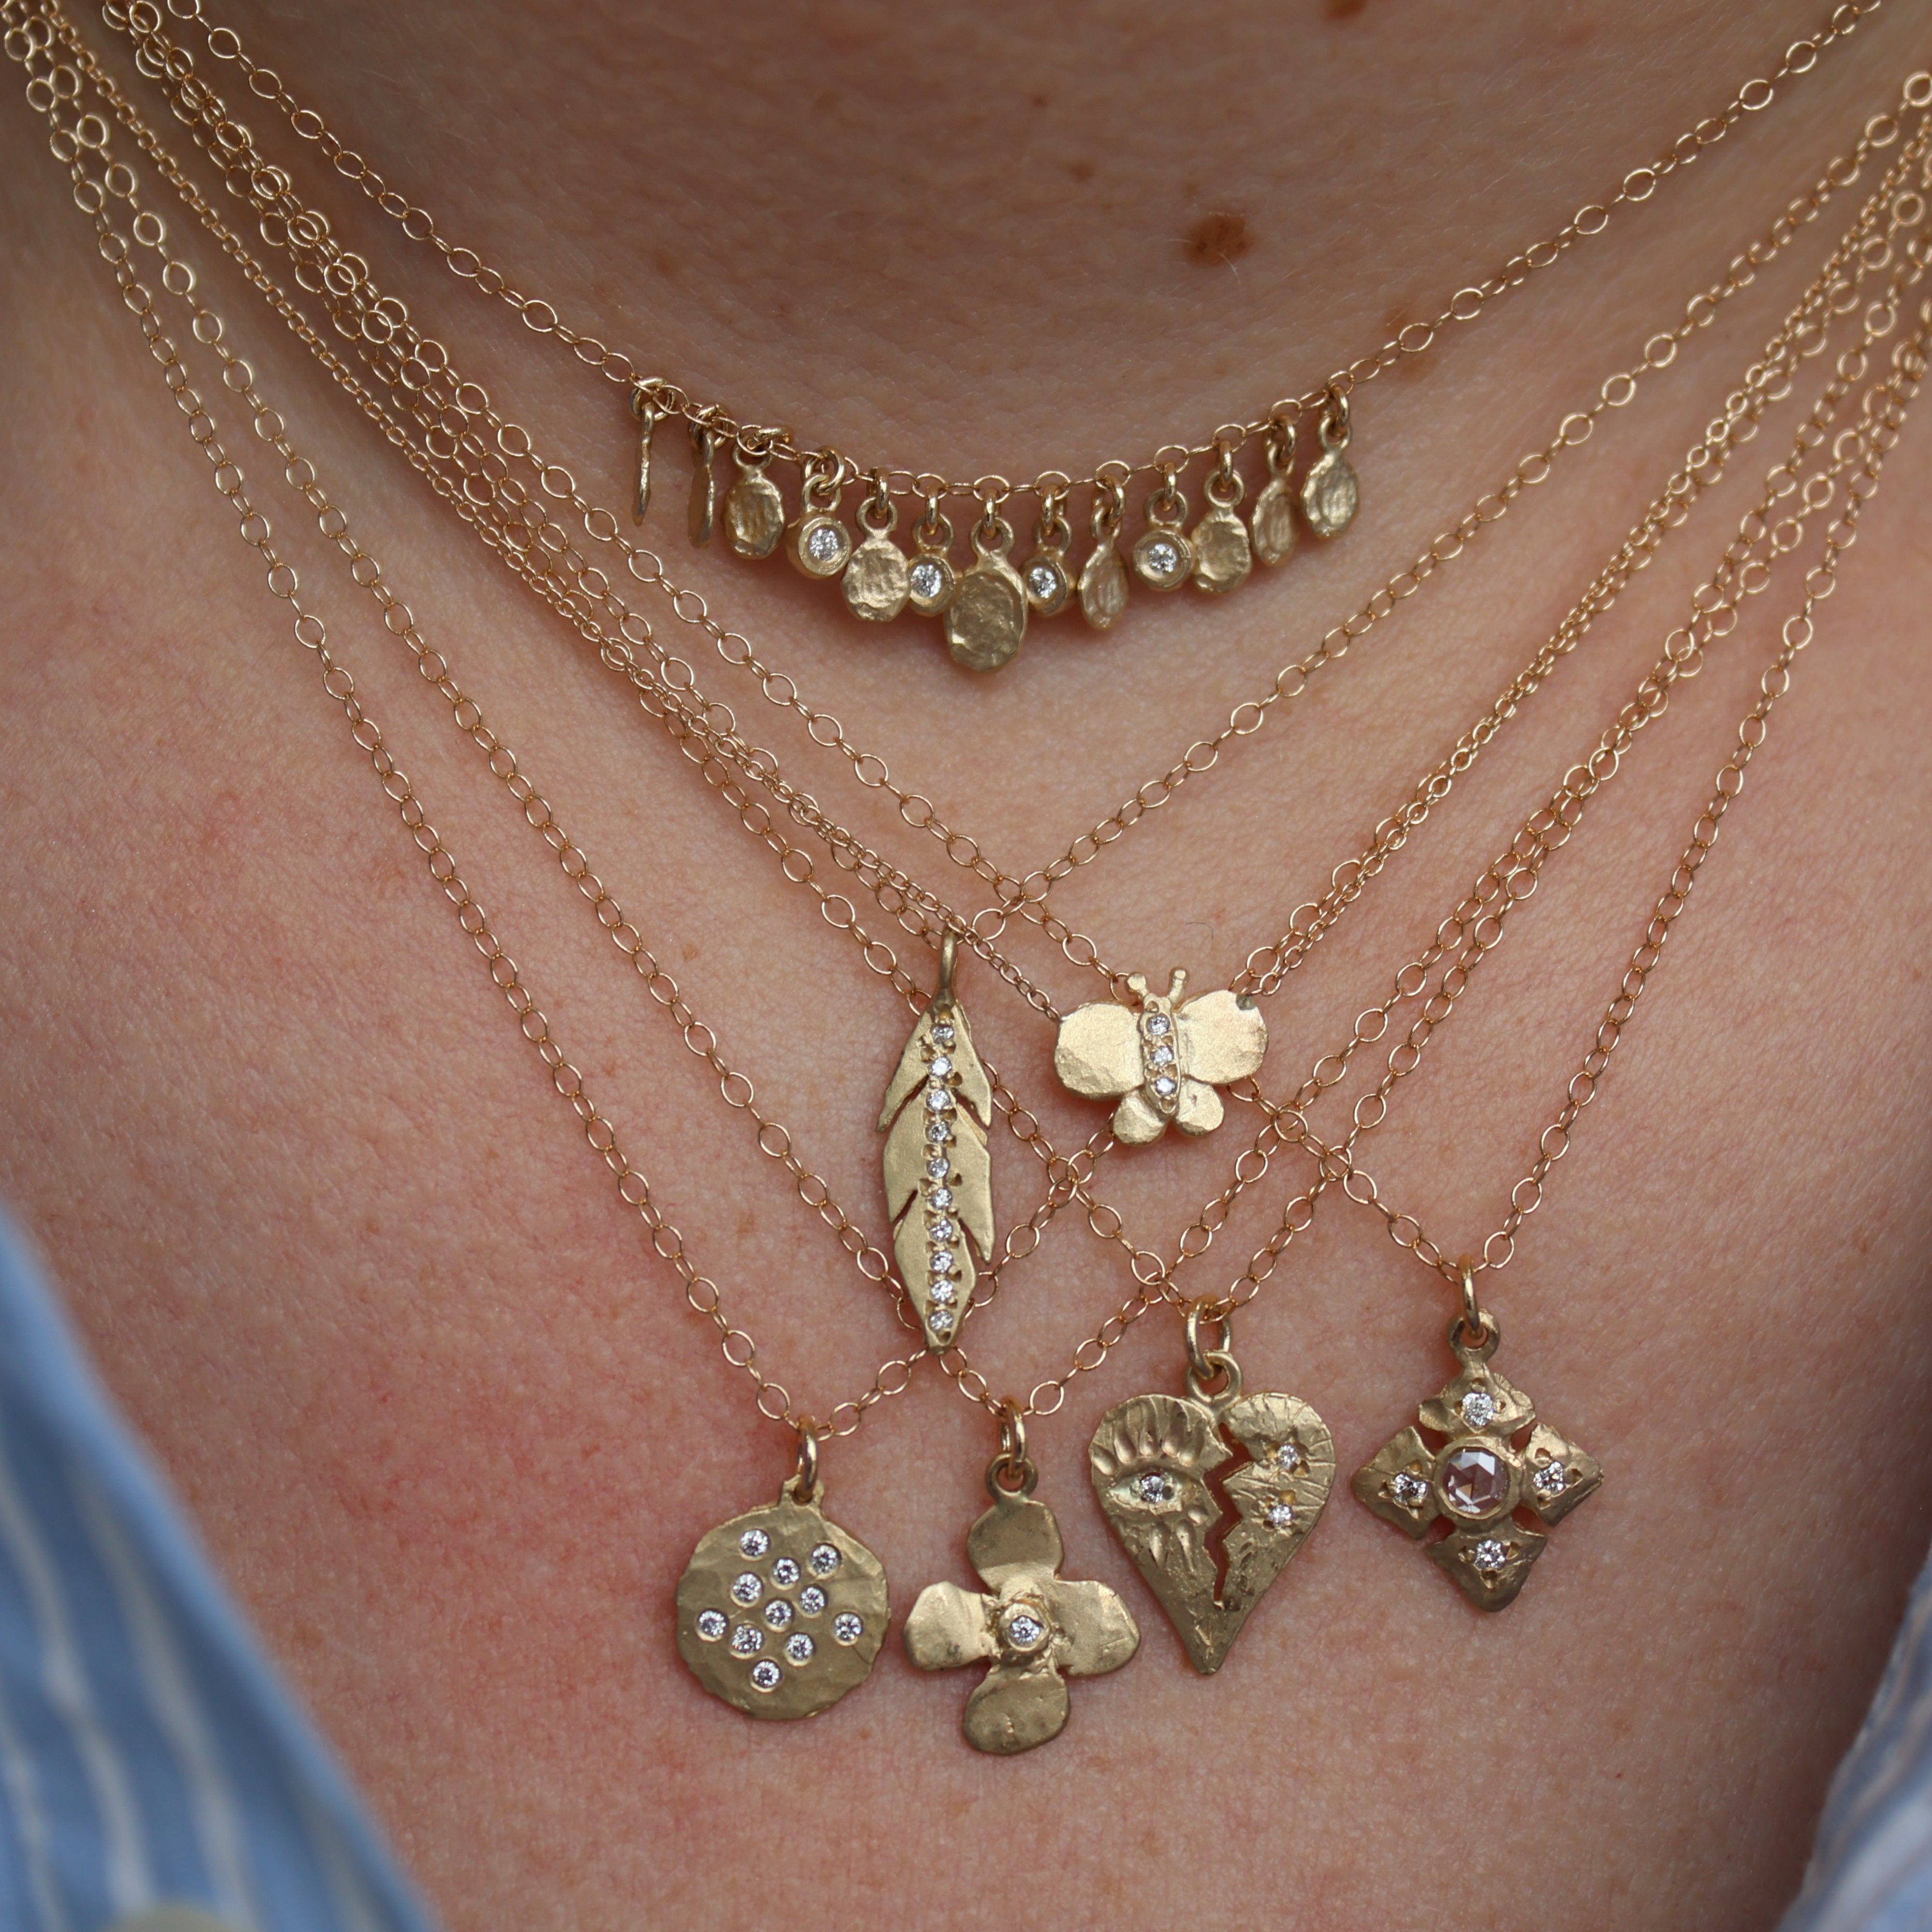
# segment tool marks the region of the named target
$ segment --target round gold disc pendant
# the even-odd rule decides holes
[[[784,1720],[807,1718],[830,1706],[867,1678],[886,1632],[890,1606],[884,1567],[870,1550],[825,1516],[819,1506],[822,1485],[801,1501],[793,1481],[775,1505],[735,1517],[709,1532],[698,1545],[678,1585],[678,1647],[684,1661],[706,1690],[752,1718]]]

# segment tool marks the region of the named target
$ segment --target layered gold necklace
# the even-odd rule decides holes
[[[638,369],[449,239],[190,0],[104,8],[257,238],[231,225],[54,0],[0,0],[6,47],[56,161],[272,594],[564,1102],[760,1408],[796,1444],[780,1499],[711,1532],[678,1588],[677,1645],[706,1689],[756,1718],[822,1710],[867,1676],[889,1615],[883,1566],[827,1516],[821,1445],[852,1432],[929,1363],[981,1407],[996,1430],[989,1508],[971,1528],[978,1588],[931,1586],[905,1626],[906,1651],[927,1670],[984,1664],[965,1734],[1005,1753],[1047,1741],[1067,1720],[1068,1678],[1114,1670],[1134,1654],[1138,1632],[1111,1590],[1065,1577],[1026,1425],[1158,1304],[1179,1318],[1181,1394],[1144,1393],[1117,1403],[1095,1430],[1087,1465],[1101,1508],[1199,1670],[1219,1668],[1248,1618],[1316,1524],[1336,1468],[1332,1437],[1307,1402],[1248,1388],[1231,1336],[1332,1192],[1379,1216],[1448,1291],[1455,1374],[1352,1481],[1361,1502],[1413,1539],[1486,1610],[1513,1601],[1546,1544],[1546,1532],[1595,1490],[1594,1457],[1549,1425],[1493,1365],[1501,1330],[1480,1279],[1512,1260],[1519,1232],[1592,1100],[1810,641],[1932,343],[1924,192],[1932,154],[1932,74],[1908,81],[1771,222],[1406,568],[1068,847],[1030,868],[997,862],[626,535],[651,494],[654,432],[681,422],[694,455],[687,522],[750,556],[784,549],[861,616],[937,616],[953,656],[976,669],[1005,662],[1029,616],[1074,604],[1103,628],[1131,581],[1227,590],[1316,536],[1336,536],[1357,512],[1351,398],[1403,356],[1425,353],[1669,179],[1787,87],[1874,9],[1842,6],[1657,160],[1418,325],[1254,420],[1159,453],[1017,484],[861,466]],[[887,1082],[878,1125],[886,1232],[876,1240],[759,1103],[711,1028],[431,640],[203,294],[132,166],[110,156],[118,130],[371,424],[498,560],[585,642],[694,768],[729,818],[903,997],[914,1023]],[[1056,890],[1339,664],[1399,608],[1472,553],[1484,531],[1642,389],[1837,202],[1851,218],[1604,566],[1490,704],[1224,988],[1163,979],[1074,928],[1052,908]],[[912,1342],[855,1395],[813,1413],[768,1373],[729,1296],[703,1271],[506,951],[328,637],[217,413],[235,410],[654,1000],[861,1274],[891,1297]],[[1509,930],[1549,859],[1581,829],[1672,692],[1735,632],[1746,601],[1801,572],[1801,586],[1702,810],[1499,1224],[1465,1252],[1386,1197],[1363,1156],[1399,1086]],[[1284,1096],[1260,1084],[1269,1044],[1263,1006],[1798,391],[1808,363],[1828,372],[1686,612],[1582,763],[1564,772],[1345,1039]],[[509,419],[232,116],[211,74],[233,71],[412,239],[625,398],[638,427],[634,500],[620,516]],[[1025,1395],[996,1390],[972,1362],[963,1331],[987,1316],[1004,1275],[1068,1208],[1123,1256],[1131,1284],[1119,1308]],[[976,910],[872,846],[792,778],[631,601],[633,583],[993,897]],[[1145,1245],[1098,1190],[1116,1151],[1223,1124],[1230,1102],[1256,1123],[1226,1182],[1164,1250]],[[958,980],[969,960],[1056,1029],[1054,1066],[1106,1116],[1070,1153],[976,1050]],[[1298,1156],[1306,1163],[1272,1232],[1221,1286],[1193,1284],[1236,1204]],[[1100,983],[1064,1012],[1023,964],[1015,940],[1035,930]],[[1006,1133],[1041,1171],[1038,1202],[1002,1231],[991,1136]],[[857,889],[938,959],[935,980],[861,921]],[[1365,1048],[1384,1052],[1345,1129],[1317,1128]],[[1143,528],[1122,555],[1128,484],[1150,482]],[[969,557],[955,561],[946,504],[972,503]],[[1032,556],[1016,565],[1012,503],[1035,509]],[[1093,543],[1073,559],[1070,518],[1084,508]],[[894,541],[902,508],[917,504],[910,557]],[[1209,508],[1191,527],[1189,464]]]

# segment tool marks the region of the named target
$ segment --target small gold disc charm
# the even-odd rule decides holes
[[[918,614],[930,616],[942,614],[953,599],[959,577],[946,554],[954,536],[951,522],[939,510],[938,496],[926,499],[926,513],[913,531],[916,552],[908,568],[908,603]]]
[[[1220,469],[1208,478],[1205,489],[1210,507],[1191,531],[1189,540],[1194,555],[1191,579],[1197,589],[1215,595],[1238,588],[1251,573],[1254,558],[1247,529],[1236,512],[1245,490],[1242,479],[1233,466],[1232,451],[1223,450]]]
[[[700,548],[708,544],[714,531],[717,499],[717,487],[714,466],[717,440],[717,434],[706,425],[693,424],[690,433],[693,468],[687,518],[687,532],[690,543]]]
[[[1488,1365],[1501,1339],[1495,1319],[1476,1306],[1470,1269],[1465,1264],[1465,1309],[1451,1323],[1448,1336],[1461,1372],[1417,1412],[1420,1424],[1396,1436],[1352,1480],[1355,1495],[1370,1510],[1420,1543],[1439,1519],[1450,1526],[1448,1535],[1424,1544],[1427,1553],[1480,1609],[1498,1611],[1514,1600],[1549,1540],[1525,1516],[1553,1525],[1594,1493],[1603,1482],[1600,1466],[1588,1454],[1537,1420],[1532,1401]],[[1423,1431],[1448,1439],[1432,1447]]]
[[[1037,614],[1047,618],[1063,611],[1072,596],[1074,581],[1065,560],[1072,534],[1062,513],[1061,497],[1050,496],[1044,504],[1035,532],[1035,551],[1020,572],[1029,607]]]
[[[1129,574],[1115,539],[1124,512],[1124,492],[1116,482],[1097,491],[1091,519],[1095,546],[1083,565],[1079,578],[1079,597],[1083,616],[1089,626],[1098,630],[1108,629],[1126,608],[1129,592]]]
[[[885,1635],[890,1609],[885,1569],[871,1551],[822,1513],[822,1485],[789,1478],[777,1504],[735,1517],[709,1532],[699,1542],[678,1585],[678,1648],[684,1660],[708,1691],[753,1718],[783,1720],[809,1717],[827,1708],[866,1680]]]
[[[1186,500],[1170,477],[1150,494],[1145,509],[1149,526],[1134,543],[1132,553],[1134,570],[1148,586],[1159,591],[1174,591],[1188,580],[1195,565],[1191,544],[1181,528],[1186,512]]]
[[[1021,578],[1006,560],[1014,538],[1011,526],[990,509],[973,529],[972,540],[978,560],[960,578],[944,616],[946,640],[952,658],[964,667],[983,672],[1002,668],[1018,652],[1025,635],[1029,608]]]
[[[1310,1534],[1327,1502],[1336,1473],[1333,1438],[1318,1413],[1294,1396],[1272,1392],[1243,1395],[1240,1369],[1225,1345],[1214,1352],[1200,1348],[1198,1310],[1188,1313],[1190,1363],[1186,1400],[1159,1393],[1134,1396],[1107,1412],[1089,1445],[1091,1479],[1104,1514],[1175,1628],[1197,1671],[1209,1675],[1219,1669],[1251,1612]]]
[[[1320,538],[1331,538],[1345,531],[1359,508],[1359,484],[1356,472],[1342,454],[1351,436],[1347,400],[1339,391],[1332,391],[1318,428],[1324,452],[1311,467],[1303,482],[1300,498],[1303,514],[1311,530]]]
[[[883,1155],[883,1178],[900,1279],[921,1322],[927,1347],[943,1351],[955,1340],[977,1283],[972,1249],[985,1261],[996,1244],[987,1131],[993,1118],[990,1084],[975,1052],[966,1017],[953,991],[956,940],[949,932],[942,940],[939,988],[912,1030],[884,1097],[877,1127],[888,1134]]]
[[[724,522],[729,546],[738,556],[761,560],[772,555],[785,534],[785,509],[780,490],[766,473],[767,456],[749,456],[741,449],[735,450],[734,458],[738,473],[724,500]]]
[[[651,481],[652,442],[655,429],[662,414],[644,383],[633,384],[630,398],[632,410],[638,426],[632,516],[634,524],[642,524],[648,511]]]
[[[840,575],[851,556],[853,546],[850,532],[837,513],[840,494],[837,468],[808,466],[800,516],[791,525],[786,536],[786,552],[794,566],[808,578],[823,581]]]
[[[1297,497],[1291,480],[1296,432],[1292,417],[1278,417],[1271,424],[1266,442],[1266,458],[1271,479],[1260,493],[1249,520],[1254,555],[1263,566],[1275,566],[1286,560],[1296,548],[1298,532],[1294,513]]]
[[[864,536],[852,551],[841,581],[846,602],[855,615],[868,621],[885,622],[897,616],[909,600],[910,583],[908,560],[890,536],[897,521],[897,512],[879,478],[873,496],[861,504],[857,515]]]
[[[1176,970],[1165,996],[1150,994],[1145,976],[1130,975],[1127,983],[1138,1005],[1131,1007],[1103,1000],[1079,1006],[1062,1019],[1055,1046],[1055,1072],[1068,1090],[1089,1098],[1121,1097],[1112,1120],[1113,1132],[1125,1144],[1144,1144],[1161,1138],[1170,1123],[1191,1136],[1209,1132],[1222,1124],[1224,1107],[1216,1088],[1257,1072],[1267,1048],[1266,1023],[1254,999],[1225,989],[1184,1000],[1186,973]]]
[[[980,1751],[1011,1756],[1053,1740],[1065,1727],[1071,1705],[1065,1678],[1109,1673],[1131,1660],[1140,1644],[1138,1626],[1116,1593],[1103,1583],[1062,1581],[1063,1543],[1052,1511],[1031,1499],[1037,1475],[1023,1453],[1023,1431],[1010,1403],[1002,1433],[1023,1446],[996,1456],[987,1475],[993,1504],[974,1523],[967,1540],[969,1559],[987,1587],[984,1594],[942,1582],[922,1590],[906,1623],[903,1639],[909,1659],[921,1670],[951,1670],[984,1661],[991,1666],[968,1700],[961,1726],[968,1743]],[[1018,1478],[1017,1489],[1006,1487],[1002,1474]]]

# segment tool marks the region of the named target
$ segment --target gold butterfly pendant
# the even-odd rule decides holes
[[[1132,975],[1127,982],[1138,1004],[1131,1007],[1104,1001],[1080,1006],[1061,1021],[1055,1052],[1056,1074],[1068,1090],[1092,1099],[1121,1097],[1112,1122],[1114,1135],[1125,1144],[1146,1144],[1160,1138],[1170,1123],[1191,1136],[1208,1133],[1221,1124],[1224,1107],[1216,1088],[1254,1074],[1262,1065],[1266,1045],[1266,1022],[1251,997],[1223,989],[1185,1000],[1186,974],[1176,969],[1165,996],[1149,994],[1145,976]]]

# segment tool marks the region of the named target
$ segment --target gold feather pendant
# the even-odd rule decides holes
[[[994,1240],[987,1130],[993,1118],[990,1082],[973,1048],[966,1018],[952,991],[956,940],[950,932],[943,938],[939,989],[915,1026],[885,1094],[877,1125],[886,1135],[882,1172],[899,1275],[919,1317],[928,1347],[940,1351],[951,1345],[973,1295],[975,1246],[982,1262],[991,1258]]]

